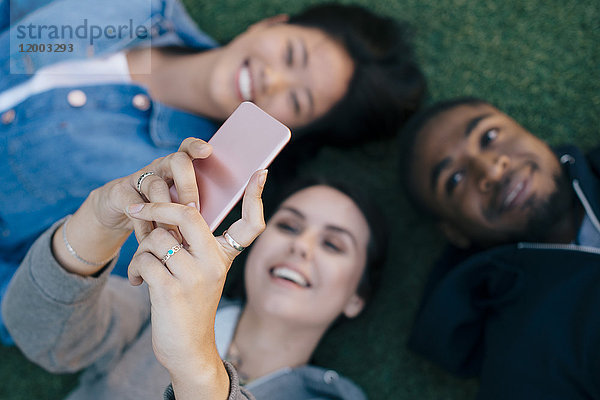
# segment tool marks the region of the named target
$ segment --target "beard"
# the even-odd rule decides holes
[[[514,241],[523,241],[544,242],[550,236],[555,233],[552,228],[567,215],[570,215],[575,205],[576,196],[564,171],[561,169],[559,174],[554,176],[555,190],[543,200],[539,200],[529,215],[527,223],[524,230],[516,237]]]

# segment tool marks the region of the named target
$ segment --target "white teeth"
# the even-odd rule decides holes
[[[290,269],[286,267],[277,267],[273,269],[272,274],[276,277],[285,279],[293,282],[303,287],[308,287],[308,283],[304,277],[301,274],[294,270]]]
[[[251,89],[251,81],[249,68],[247,66],[243,66],[240,71],[238,85],[239,83],[239,90],[244,100],[249,101],[252,99],[251,94],[252,96]]]
[[[510,205],[515,198],[520,192],[523,186],[523,182],[520,182],[520,183],[516,185],[514,189],[509,194],[506,198],[504,204],[506,206]]]

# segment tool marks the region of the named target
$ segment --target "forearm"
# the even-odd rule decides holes
[[[137,337],[140,329],[149,319],[148,293],[144,288],[133,288],[122,278],[110,278],[111,264],[96,277],[85,277],[70,273],[57,263],[51,252],[51,236],[57,230],[61,230],[58,222],[40,237],[31,248],[12,280],[2,304],[2,314],[5,323],[16,343],[28,358],[47,369],[56,372],[74,372],[102,359],[103,365],[99,368],[109,368],[124,347]]]
[[[2,303],[2,313],[6,326],[17,344],[30,359],[51,371],[60,372],[77,370],[77,366],[61,361],[67,354],[65,350],[72,338],[69,332],[77,313],[82,311],[89,315],[94,315],[93,309],[98,303],[99,292],[107,278],[108,272],[95,279],[82,277],[69,273],[60,266],[52,256],[51,249],[51,236],[54,231],[59,230],[60,224],[55,224],[34,243],[11,281]]]

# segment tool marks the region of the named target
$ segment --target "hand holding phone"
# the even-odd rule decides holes
[[[238,107],[223,124],[209,141],[213,148],[213,152],[208,158],[193,160],[200,199],[200,212],[213,232],[244,194],[244,190],[252,175],[257,170],[266,168],[289,141],[291,136],[290,129],[250,102],[243,102]],[[172,197],[176,198],[175,188],[171,187]]]

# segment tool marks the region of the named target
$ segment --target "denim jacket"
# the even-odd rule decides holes
[[[0,299],[8,281],[35,238],[55,221],[76,209],[91,191],[109,181],[132,173],[154,160],[175,150],[184,138],[194,136],[208,140],[217,129],[213,121],[175,109],[152,100],[145,88],[133,83],[57,88],[31,96],[11,109],[0,111]],[[214,47],[216,43],[196,27],[178,0],[154,0],[100,1],[84,0],[28,1],[10,2],[0,0],[0,56],[0,92],[26,81],[41,67],[57,62],[107,54],[133,47],[148,45],[159,46],[180,45],[202,50]],[[99,38],[89,45],[89,38],[63,40],[73,45],[73,52],[65,53],[19,52],[14,42],[19,24],[24,26],[81,24],[83,18],[90,18],[88,23],[103,26],[132,22],[133,26],[144,26],[149,34],[144,40],[137,37],[118,40]],[[121,255],[122,264],[127,265],[136,247],[135,240],[129,240]]]

